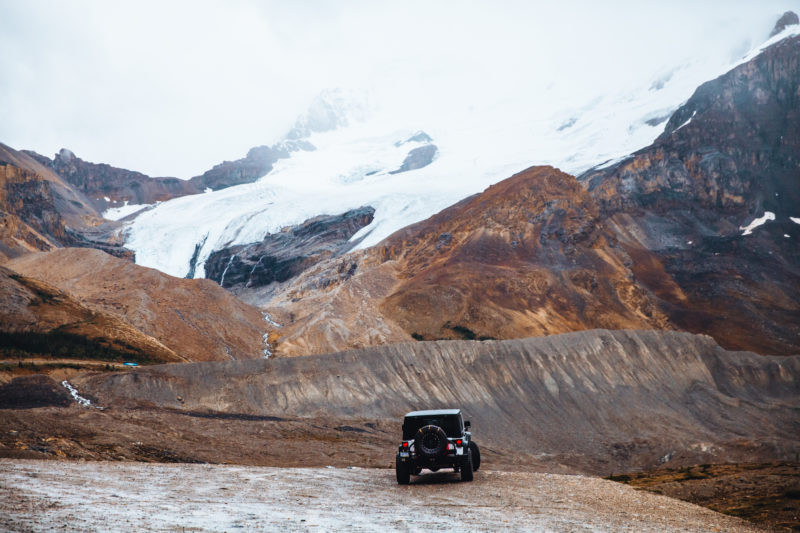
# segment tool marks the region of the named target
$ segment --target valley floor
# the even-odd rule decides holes
[[[491,471],[478,471],[473,483],[461,483],[456,475],[442,472],[415,477],[410,486],[397,486],[393,470],[352,468],[291,468],[180,464],[176,465],[109,462],[66,462],[4,459],[0,461],[0,529],[15,531],[39,531],[53,528],[65,531],[179,531],[267,530],[296,531],[350,530],[449,531],[456,530],[479,531],[717,531],[740,532],[761,531],[752,525],[681,501],[640,491],[619,483],[583,476]]]

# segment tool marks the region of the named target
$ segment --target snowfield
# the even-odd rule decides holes
[[[0,460],[0,529],[18,531],[60,530],[65,531],[332,531],[547,531],[598,532],[725,531],[730,533],[761,531],[745,522],[667,497],[637,491],[621,484],[590,477],[506,472],[477,472],[473,483],[461,483],[456,475],[443,472],[421,476],[411,486],[397,486],[392,469],[277,468],[211,465]]]
[[[474,103],[455,99],[416,113],[401,112],[390,102],[381,102],[362,91],[331,90],[322,94],[298,125],[325,123],[327,127],[313,131],[304,126],[293,133],[317,147],[312,151],[298,151],[279,161],[271,172],[257,182],[167,201],[141,212],[126,228],[126,246],[136,251],[136,262],[182,278],[189,272],[191,259],[197,250],[195,277],[205,277],[204,263],[212,251],[231,245],[261,241],[265,236],[318,215],[333,215],[366,205],[375,208],[375,220],[352,238],[360,248],[371,247],[398,229],[431,216],[446,207],[534,164],[549,164],[576,175],[594,166],[612,163],[651,143],[661,133],[668,118],[702,83],[721,74],[742,60],[739,36],[728,35],[732,50],[676,59],[674,64],[642,69],[637,83],[622,80],[615,86],[606,79],[600,87],[580,87],[543,76],[535,87],[500,83],[495,92]],[[414,170],[394,174],[412,149],[424,145],[425,141],[408,141],[417,131],[425,131],[439,150],[431,165]],[[128,206],[110,211],[109,216],[120,217],[131,213]],[[767,42],[779,40],[798,30],[793,26]],[[752,57],[761,49],[761,45],[744,57]]]

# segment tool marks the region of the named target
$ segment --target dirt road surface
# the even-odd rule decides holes
[[[686,503],[597,478],[548,474],[478,471],[473,483],[461,483],[456,475],[442,472],[416,477],[410,486],[397,486],[393,470],[350,468],[285,468],[212,465],[0,460],[0,529],[14,531],[136,531],[317,531],[338,530],[361,531],[391,530],[398,531],[625,531],[750,532],[762,530],[735,519]]]

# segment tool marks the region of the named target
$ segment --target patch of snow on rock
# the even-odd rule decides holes
[[[697,111],[695,110],[692,114],[692,116],[688,119],[686,121],[673,131],[673,133],[676,132],[681,129],[685,126],[689,124],[694,117],[695,116],[696,116]]]
[[[110,220],[119,220],[144,209],[151,207],[152,204],[129,204],[127,199],[125,200],[123,206],[119,207],[110,208],[102,213],[103,218]],[[107,197],[105,201],[109,201]]]
[[[767,210],[762,217],[757,218],[750,223],[746,226],[740,226],[739,229],[743,231],[742,235],[744,236],[752,234],[752,231],[756,228],[764,224],[768,221],[774,221],[776,217],[774,213]]]

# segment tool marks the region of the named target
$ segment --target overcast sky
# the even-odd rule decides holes
[[[506,98],[530,97],[531,105],[548,106],[537,97],[547,85],[558,84],[560,96],[575,103],[592,97],[592,93],[652,76],[683,59],[705,55],[730,55],[732,59],[765,39],[778,15],[789,9],[800,11],[797,1],[574,1],[554,2],[308,1],[88,1],[0,0],[0,141],[19,149],[32,149],[51,157],[61,146],[72,149],[79,157],[163,176],[193,177],[223,160],[241,158],[251,146],[276,142],[319,91],[330,87],[365,88],[385,111],[422,120],[475,105],[489,106]]]

